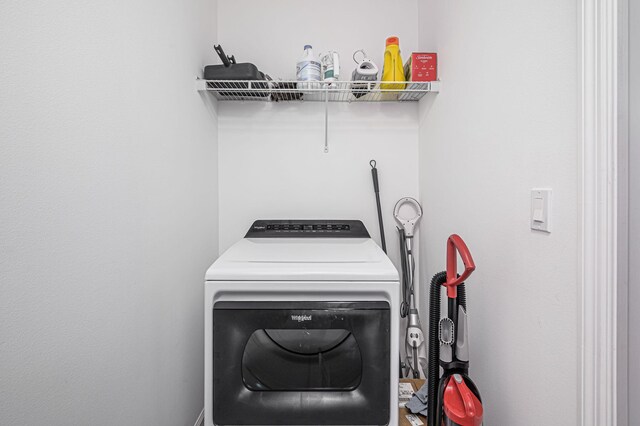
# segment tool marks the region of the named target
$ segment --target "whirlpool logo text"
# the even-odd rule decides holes
[[[298,315],[291,315],[291,320],[299,322],[311,321],[312,319],[312,315],[307,315],[302,314]]]

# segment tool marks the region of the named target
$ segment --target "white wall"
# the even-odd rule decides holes
[[[243,237],[254,219],[306,219],[362,219],[377,243],[379,238],[376,208],[369,161],[376,158],[379,172],[381,199],[386,229],[387,247],[393,259],[398,260],[397,235],[392,215],[395,202],[403,196],[418,196],[417,147],[417,109],[415,105],[330,105],[330,153],[323,153],[323,104],[307,103],[303,104],[219,103],[220,237],[220,253]]]
[[[486,404],[486,424],[577,424],[578,370],[578,211],[578,112],[577,1],[452,1],[422,0],[421,11],[420,49],[438,51],[442,92],[432,101],[422,101],[420,131],[420,192],[425,211],[422,239],[423,269],[429,276],[445,267],[445,241],[450,233],[458,233],[467,241],[478,266],[467,286],[471,337],[471,375],[476,378]],[[529,231],[530,189],[534,187],[553,187],[553,232],[549,235]],[[438,25],[435,31],[422,29],[422,22]]]
[[[640,233],[640,77],[640,6],[637,2],[629,1],[629,128],[629,160],[628,164],[629,206],[629,259],[628,266],[630,272],[628,278],[628,343],[629,347],[628,360],[628,375],[627,380],[629,393],[628,397],[629,425],[640,424],[640,407],[637,403],[640,399],[640,366],[637,361],[640,357],[640,331],[638,327],[640,323],[640,314],[636,308],[640,303],[640,279],[634,270],[640,263],[640,242],[637,237]]]
[[[0,7],[0,265],[0,425],[192,425],[202,408],[203,372],[202,280],[205,270],[217,254],[217,174],[215,105],[195,92],[193,82],[215,38],[215,0],[148,0],[101,2],[70,1],[64,2],[28,1],[4,1]]]
[[[388,105],[340,104],[330,105],[329,130],[330,153],[324,155],[324,105],[306,102],[287,104],[219,103],[220,179],[220,251],[224,250],[243,236],[253,220],[260,218],[341,218],[362,219],[377,242],[379,237],[369,160],[376,159],[378,163],[387,242],[393,260],[397,262],[397,236],[391,212],[395,202],[403,196],[418,196],[417,142],[417,105]],[[347,2],[332,0],[308,9],[297,0],[272,0],[266,8],[263,2],[255,0],[219,0],[218,40],[229,54],[234,54],[239,62],[252,61],[274,78],[295,78],[295,65],[306,43],[312,44],[316,53],[332,49],[340,53],[344,70],[341,79],[348,79],[355,65],[351,57],[355,50],[363,48],[381,69],[386,36],[398,35],[403,53],[415,51],[418,43],[417,18],[417,0],[397,1],[394,9],[402,12],[389,14],[389,2],[360,0]]]
[[[312,44],[316,54],[330,50],[338,50],[343,65],[342,80],[348,80],[356,65],[352,58],[353,51],[364,49],[370,58],[382,69],[385,40],[388,36],[399,36],[401,51],[406,54],[417,49],[418,41],[418,0],[395,0],[392,4],[383,0],[328,0],[318,3],[296,0],[219,0],[218,11],[218,40],[229,54],[234,54],[238,62],[252,62],[274,79],[295,79],[296,63],[302,55],[304,44]]]

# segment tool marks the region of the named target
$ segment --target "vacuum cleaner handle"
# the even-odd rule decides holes
[[[447,260],[446,283],[443,285],[447,287],[447,296],[450,298],[457,298],[457,286],[466,280],[476,268],[470,252],[464,240],[458,234],[452,234],[447,241]],[[464,265],[464,271],[459,277],[457,273],[457,256],[459,253]]]

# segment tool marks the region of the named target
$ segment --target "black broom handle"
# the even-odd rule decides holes
[[[378,176],[375,159],[370,161],[373,182],[376,201],[378,218],[381,240],[381,245],[384,252],[387,253],[385,235],[384,231],[382,214],[379,190]]]

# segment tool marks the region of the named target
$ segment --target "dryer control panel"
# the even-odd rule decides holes
[[[368,231],[362,222],[358,220],[259,220],[255,221],[245,236],[245,238],[370,238]]]

